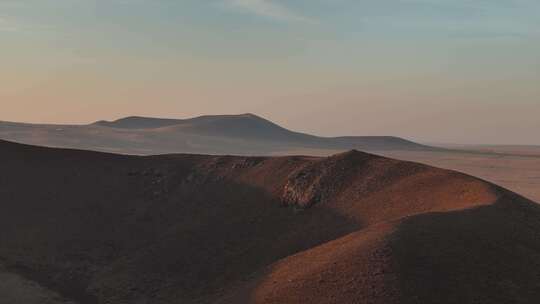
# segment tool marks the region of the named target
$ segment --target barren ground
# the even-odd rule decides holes
[[[0,141],[0,157],[3,161],[0,179],[0,259],[7,270],[0,275],[0,298],[10,304],[62,303],[62,299],[50,290],[83,304],[157,304],[188,303],[192,304],[359,303],[401,304],[432,303],[448,304],[461,303],[538,303],[540,296],[540,206],[493,184],[460,173],[353,151],[326,158],[308,157],[244,157],[189,155],[171,155],[140,157],[28,146]]]
[[[398,159],[419,162],[437,167],[459,171],[468,174],[487,180],[526,197],[536,202],[540,202],[540,152],[530,149],[525,151],[523,155],[484,154],[464,153],[438,152],[382,152],[383,155]]]
[[[76,302],[69,301],[61,297],[61,296],[54,292],[42,287],[36,283],[20,276],[9,272],[0,265],[0,304],[15,304],[19,303],[30,304],[76,304]]]

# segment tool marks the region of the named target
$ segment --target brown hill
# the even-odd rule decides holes
[[[353,151],[326,158],[296,156],[279,158],[185,155],[139,157],[70,150],[52,149],[0,142],[1,173],[0,178],[0,261],[9,271],[19,274],[80,303],[534,303],[540,300],[540,206],[494,185],[463,174]]]

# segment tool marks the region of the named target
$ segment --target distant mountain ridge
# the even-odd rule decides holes
[[[309,139],[310,135],[294,132],[284,128],[270,121],[253,114],[248,113],[237,115],[209,115],[186,119],[171,119],[155,118],[134,116],[124,118],[110,122],[102,121],[93,124],[112,128],[127,129],[137,129],[142,130],[166,128],[170,128],[169,131],[176,131],[180,132],[212,136],[225,136],[245,138],[261,138],[267,140],[272,140]]]
[[[101,120],[96,122],[90,125],[102,126],[114,128],[129,129],[148,129],[164,127],[179,124],[185,120],[175,119],[153,118],[135,116],[131,116],[112,121]]]
[[[286,154],[290,151],[317,150],[330,150],[334,151],[356,149],[366,151],[376,151],[399,150],[412,151],[437,149],[394,136],[361,136],[323,137],[292,131],[254,114],[248,113],[237,115],[210,115],[184,119],[174,119],[131,116],[112,121],[100,121],[87,125],[42,125],[0,122],[0,138],[21,143],[66,148],[72,148],[139,155],[181,153],[259,155]]]

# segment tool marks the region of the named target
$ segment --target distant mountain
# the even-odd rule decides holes
[[[309,140],[312,136],[299,133],[293,132],[269,121],[253,114],[243,114],[241,115],[226,115],[202,116],[184,120],[138,117],[129,117],[110,122],[103,121],[94,123],[98,125],[113,128],[139,130],[158,129],[162,132],[173,132],[206,136],[238,138],[272,141],[288,141]]]
[[[167,119],[132,116],[113,121],[99,121],[89,125],[41,125],[18,123],[0,122],[0,138],[21,143],[55,147],[74,148],[100,151],[142,155],[174,153],[226,154],[247,155],[264,155],[297,153],[321,150],[337,152],[343,150],[356,149],[366,151],[380,151],[397,150],[402,151],[435,150],[435,148],[415,143],[401,138],[389,136],[376,136],[322,137],[291,131],[254,114],[243,114],[239,115],[226,115],[204,116],[187,119]]]
[[[93,123],[92,125],[108,127],[112,128],[129,129],[148,129],[165,127],[180,124],[185,120],[173,119],[153,118],[134,116],[123,118],[113,121],[109,121],[103,120]]]

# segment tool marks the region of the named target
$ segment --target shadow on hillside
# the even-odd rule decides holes
[[[208,181],[196,186],[184,183],[185,175],[171,176],[166,194],[154,196],[145,189],[146,181],[124,182],[125,168],[106,173],[90,171],[111,182],[88,182],[94,179],[88,175],[70,176],[69,189],[50,196],[47,191],[65,186],[66,173],[48,174],[43,185],[21,195],[27,207],[6,208],[12,212],[2,214],[10,217],[9,221],[0,221],[2,249],[0,253],[9,269],[82,304],[94,304],[105,298],[114,302],[144,300],[160,301],[173,298],[186,302],[197,301],[210,302],[236,283],[248,280],[254,273],[280,259],[337,238],[359,229],[361,225],[334,213],[322,205],[303,211],[282,207],[279,199],[256,187],[224,181]],[[26,210],[38,207],[39,215],[28,221]],[[148,177],[136,176],[126,178],[143,179]],[[58,168],[59,172],[71,170],[65,168]]]
[[[495,204],[462,211],[419,215],[406,220],[401,224],[390,239],[402,293],[401,303],[531,303],[540,298],[540,206],[514,194],[505,191]]]

